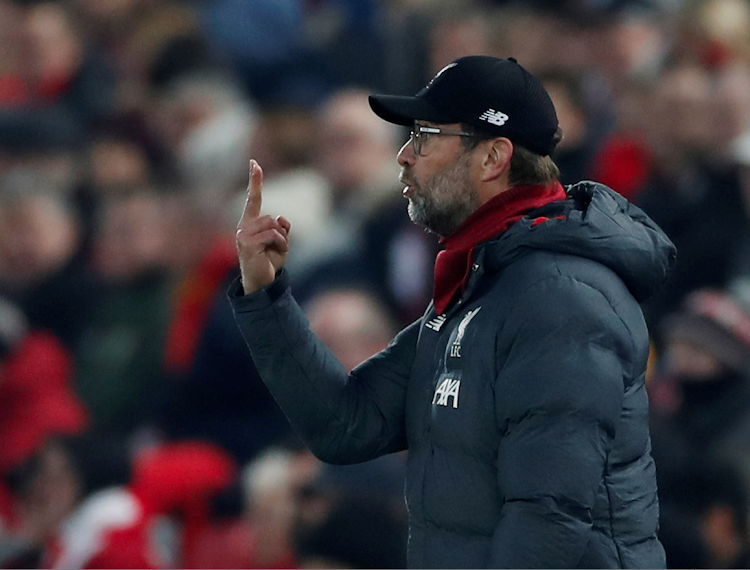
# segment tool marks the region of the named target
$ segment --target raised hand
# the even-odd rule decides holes
[[[261,216],[263,171],[255,160],[251,160],[249,167],[250,172],[247,196],[244,210],[237,227],[236,240],[243,287],[245,295],[263,288],[274,280],[276,273],[283,265],[289,248],[288,237],[291,225],[284,217]]]

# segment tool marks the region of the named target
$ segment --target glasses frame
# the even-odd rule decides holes
[[[437,127],[428,126],[415,124],[413,129],[410,132],[410,137],[409,141],[413,147],[414,153],[419,156],[424,156],[428,153],[423,152],[425,139],[427,139],[427,135],[433,135],[456,136],[473,137],[477,135],[463,131],[458,131],[448,130]]]

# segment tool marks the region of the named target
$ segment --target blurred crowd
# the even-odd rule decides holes
[[[367,104],[367,93],[413,94],[447,63],[468,53],[511,57],[542,78],[557,107],[565,136],[555,155],[565,184],[595,178],[642,206],[679,248],[676,271],[665,288],[644,306],[653,343],[649,388],[652,405],[652,435],[662,506],[661,534],[670,567],[749,567],[750,561],[750,3],[746,0],[43,0],[0,0],[0,567],[33,568],[399,568],[405,564],[406,517],[402,494],[405,457],[397,455],[355,466],[324,466],[303,448],[257,375],[225,299],[227,286],[238,273],[233,237],[244,201],[249,157],[257,158],[265,171],[264,211],[292,221],[288,267],[296,297],[307,313],[311,326],[349,369],[387,345],[395,332],[421,315],[431,297],[436,239],[409,222],[398,184],[397,150],[409,134],[376,118]]]

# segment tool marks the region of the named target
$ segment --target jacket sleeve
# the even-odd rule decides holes
[[[400,333],[385,350],[369,359],[348,373],[335,357],[311,331],[301,309],[291,295],[286,274],[284,270],[267,289],[243,296],[239,279],[230,286],[229,296],[238,325],[261,377],[303,441],[318,458],[329,463],[354,463],[369,460],[384,454],[406,449],[405,422],[405,403],[406,385],[415,351],[418,328],[415,323]]]
[[[495,387],[496,416],[501,433],[497,462],[499,487],[503,500],[501,517],[494,536],[492,568],[558,568],[575,567],[585,551],[590,535],[595,500],[604,476],[607,459],[621,414],[626,377],[631,374],[633,351],[631,335],[602,293],[581,282],[565,277],[556,277],[534,285],[519,296],[519,301],[501,329],[498,338],[499,369]]]

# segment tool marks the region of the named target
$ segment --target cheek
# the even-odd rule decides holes
[[[424,187],[429,193],[432,199],[439,202],[451,201],[455,199],[455,195],[463,185],[461,177],[459,173],[452,169],[448,169],[439,171],[435,174],[425,181]]]

